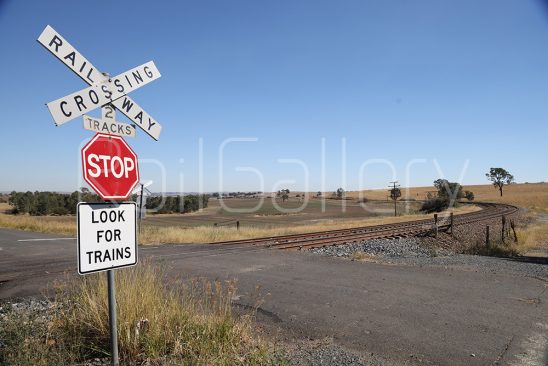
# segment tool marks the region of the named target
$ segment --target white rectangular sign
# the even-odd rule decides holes
[[[84,115],[83,118],[84,123],[83,128],[91,131],[122,136],[125,137],[136,137],[136,131],[133,125],[123,123],[108,119],[100,119],[86,115]]]
[[[134,68],[114,77],[113,77],[102,83],[94,85],[48,103],[47,106],[54,119],[56,125],[60,125],[84,114],[96,108],[107,104],[145,85],[161,76],[153,61],[149,62]]]
[[[101,84],[108,81],[108,76],[104,75],[97,69],[81,54],[57,32],[51,26],[47,25],[37,40],[43,46],[56,57],[80,77],[89,85]],[[129,96],[125,96],[113,104],[119,109],[125,102],[134,106],[131,111],[122,111],[122,113],[135,123],[155,140],[158,140],[162,129],[161,125],[140,107],[129,97]]]
[[[79,203],[77,210],[77,224],[78,232],[77,236],[78,248],[78,271],[80,275],[135,265],[138,259],[137,246],[136,217],[136,203],[129,203]]]

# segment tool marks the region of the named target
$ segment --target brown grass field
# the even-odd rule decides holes
[[[511,204],[520,207],[528,208],[538,212],[548,212],[548,183],[530,183],[526,184],[514,184],[503,187],[503,196],[501,197],[499,191],[492,185],[477,185],[463,186],[463,189],[471,191],[475,194],[475,200],[479,201]],[[427,192],[432,192],[436,189],[432,187],[414,187],[412,188],[402,188],[402,196],[419,200],[425,199]],[[370,199],[386,199],[388,191],[382,190],[367,190],[358,192],[358,191],[347,192],[348,197],[357,198],[361,195]]]
[[[344,201],[329,199],[323,200],[312,197],[300,211],[303,202],[292,193],[290,199],[285,202],[266,198],[257,210],[252,209],[261,202],[257,199],[229,199],[222,201],[211,199],[208,208],[191,214],[168,214],[156,215],[150,212],[144,220],[140,240],[141,244],[186,243],[203,243],[309,232],[324,230],[398,222],[430,217],[418,212],[421,202],[409,201],[398,201],[398,217],[393,217],[393,203],[386,200],[387,190],[367,190],[359,192],[347,192],[348,200]],[[473,191],[477,201],[508,203],[527,208],[536,223],[520,230],[523,245],[529,249],[548,242],[548,229],[546,223],[536,219],[545,219],[548,212],[548,183],[540,184],[516,184],[505,187],[503,196],[491,185],[465,186],[464,189]],[[72,236],[76,234],[76,220],[74,216],[31,217],[27,215],[14,216],[3,213],[10,207],[6,204],[0,204],[0,227],[59,234]],[[414,200],[423,200],[432,187],[417,187],[402,190],[403,198]],[[452,210],[457,214],[477,210],[477,206],[463,205]],[[275,205],[294,212],[280,212]],[[367,198],[367,204],[358,203],[359,198]],[[236,221],[240,221],[240,230],[236,230]],[[233,212],[236,210],[247,212]]]

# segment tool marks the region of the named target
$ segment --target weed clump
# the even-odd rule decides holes
[[[261,365],[281,363],[273,355],[267,344],[258,337],[252,328],[254,314],[250,313],[237,317],[232,314],[232,302],[236,289],[233,282],[213,282],[206,280],[196,279],[183,283],[166,283],[162,269],[147,263],[143,263],[135,267],[117,272],[116,280],[119,350],[122,364],[133,365],[146,364],[209,365]],[[104,358],[110,356],[109,341],[107,287],[105,278],[100,274],[81,277],[58,288],[56,298],[40,311],[10,309],[0,316],[0,365],[34,365],[73,364],[96,358]]]

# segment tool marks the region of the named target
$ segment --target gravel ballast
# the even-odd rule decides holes
[[[456,254],[447,249],[433,248],[431,238],[412,238],[386,239],[376,239],[353,243],[310,249],[313,254],[374,262],[406,265],[443,267],[449,269],[462,269],[488,273],[500,273],[532,277],[548,281],[548,265],[529,261],[521,257],[501,258],[462,254]]]

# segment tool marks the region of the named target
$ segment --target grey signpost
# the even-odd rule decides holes
[[[114,269],[136,265],[138,260],[136,220],[136,204],[132,202],[120,203],[79,203],[77,209],[77,224],[78,272],[83,275],[103,271],[107,271],[109,319],[112,360],[113,365],[119,365],[117,334],[116,304],[115,293]],[[110,246],[105,250],[105,244]]]
[[[118,349],[117,328],[116,305],[115,289],[114,270],[107,270],[108,292],[109,318],[110,338],[110,342],[112,357],[112,365],[119,366],[119,353]]]
[[[159,139],[163,127],[130,98],[126,94],[162,76],[152,60],[113,77],[99,71],[62,36],[48,24],[36,40],[90,86],[46,104],[57,126],[61,125],[79,116],[84,116],[84,128],[93,131],[100,133],[130,137],[135,137],[135,126],[139,126],[142,130],[155,140]],[[78,233],[78,273],[84,274],[107,271],[110,338],[113,365],[119,366],[114,269],[135,265],[137,260],[136,204],[127,202],[118,203],[113,201],[109,203],[79,203],[77,211]],[[133,125],[117,122],[115,118],[117,109],[135,124]],[[99,244],[105,241],[123,246],[111,248],[112,252],[103,252]],[[102,113],[101,120],[84,114],[100,106]],[[108,257],[109,261],[101,260]],[[98,192],[104,198],[103,194]]]

